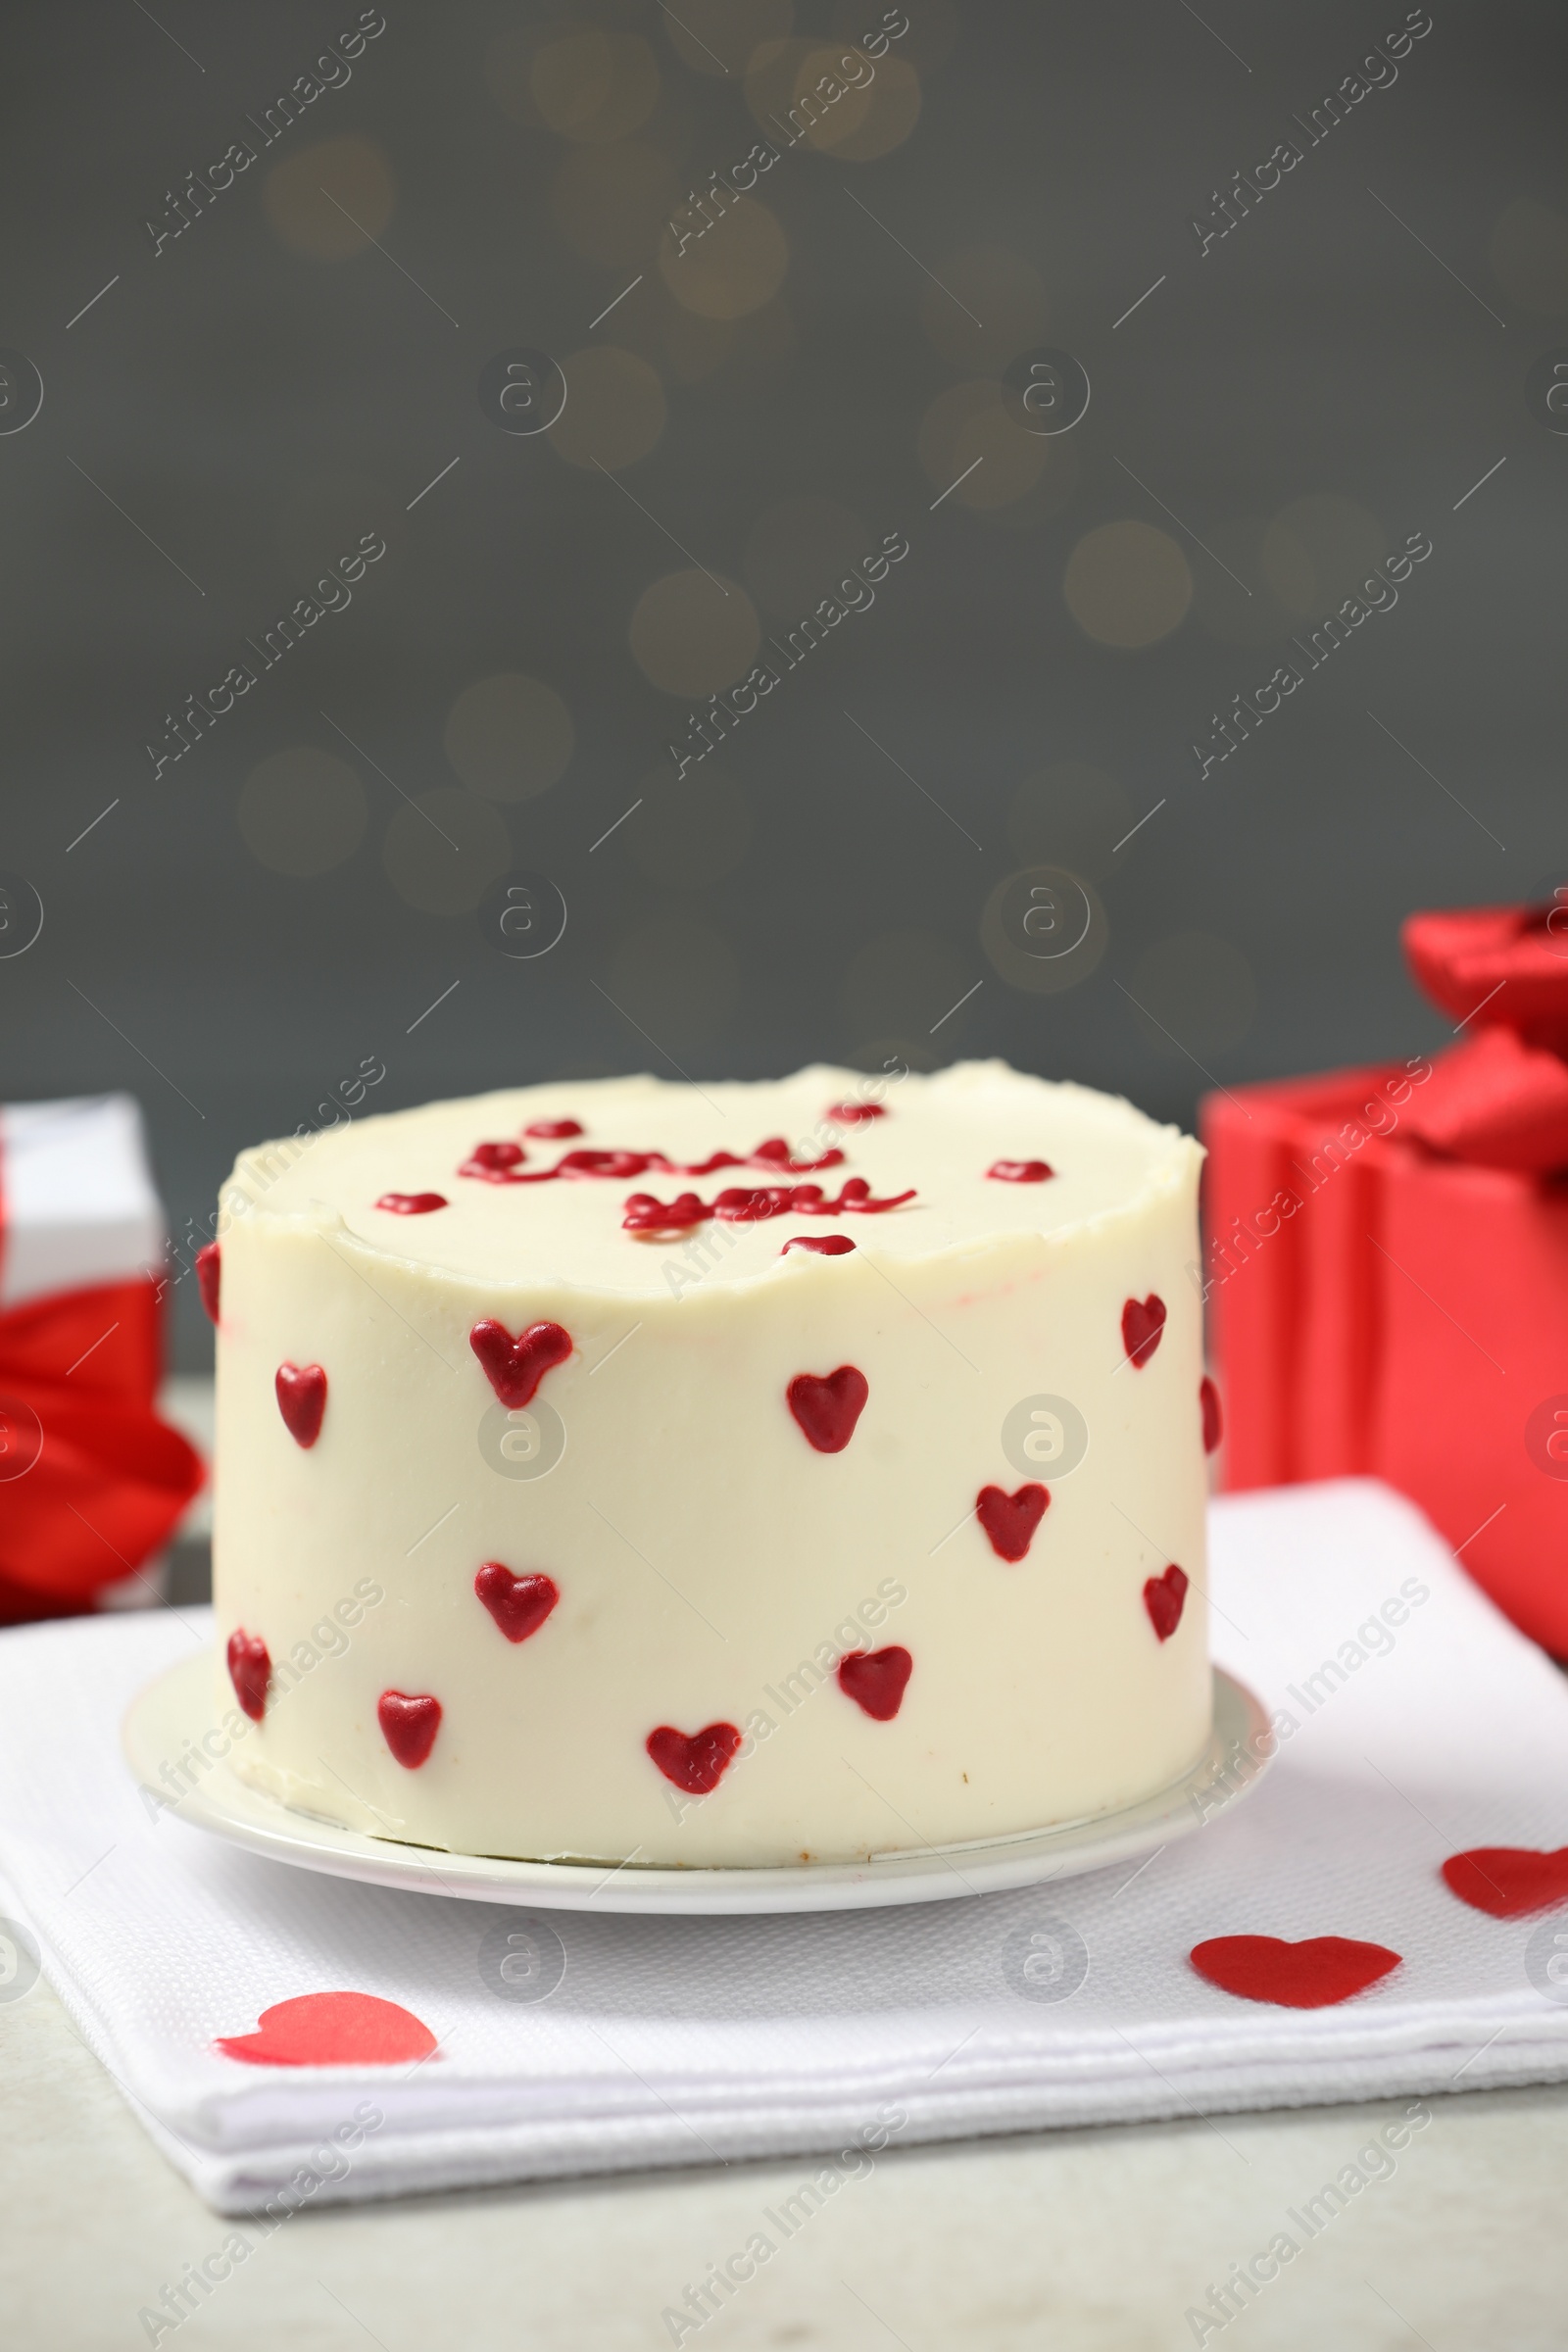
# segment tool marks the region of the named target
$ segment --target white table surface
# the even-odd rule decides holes
[[[1174,2352],[1196,2340],[1185,2310],[1267,2241],[1402,2101],[890,2150],[804,2226],[688,2346],[853,2352]],[[745,2240],[811,2168],[795,2160],[431,2196],[294,2215],[161,2344],[317,2352],[649,2352],[672,2342],[660,2312]],[[1222,2333],[1229,2352],[1559,2352],[1568,2341],[1568,2087],[1441,2096],[1390,2179],[1374,2182]],[[0,2332],[7,2352],[126,2352],[151,2340],[137,2314],[236,2226],[208,2210],[155,2150],[43,1982],[0,2009]]]

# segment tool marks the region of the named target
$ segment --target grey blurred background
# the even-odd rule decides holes
[[[1413,906],[1540,895],[1568,867],[1560,772],[1568,449],[1544,401],[1553,354],[1568,362],[1568,25],[1559,7],[1434,0],[1430,29],[1313,117],[1407,15],[1399,5],[906,0],[701,0],[416,7],[337,7],[33,0],[6,16],[0,507],[6,601],[2,868],[46,909],[36,944],[0,963],[6,1100],[130,1086],[144,1101],[176,1238],[200,1225],[237,1147],[302,1125],[367,1060],[386,1067],[365,1109],[575,1072],[762,1076],[807,1060],[1002,1054],[1188,1121],[1205,1085],[1420,1049],[1446,1034],[1403,976],[1396,927]],[[890,533],[909,551],[705,760],[676,775],[692,710],[749,669]],[[1008,878],[1046,863],[1091,886],[1092,938],[1049,971],[1008,946]],[[487,363],[526,347],[564,370],[567,404],[548,432],[505,431],[478,395]],[[1070,432],[1034,432],[1004,379],[1047,347],[1088,371],[1090,408]],[[1290,651],[1413,533],[1433,552],[1316,669]],[[549,877],[570,910],[560,944],[531,961],[502,954],[495,907],[515,873]],[[1291,658],[1304,684],[1204,777],[1192,745]],[[387,552],[265,668],[266,633],[366,536]],[[882,26],[876,73],[787,146],[788,108]],[[246,661],[257,681],[175,760],[167,722]],[[1220,196],[1288,139],[1301,159],[1224,234]],[[778,156],[750,196],[691,205],[767,136]],[[187,1280],[176,1289],[181,1362],[200,1367],[209,1338]]]

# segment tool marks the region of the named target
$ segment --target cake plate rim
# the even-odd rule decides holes
[[[321,1874],[393,1888],[507,1905],[635,1914],[739,1915],[867,1908],[1007,1891],[1138,1859],[1219,1819],[1254,1788],[1274,1758],[1268,1712],[1246,1684],[1213,1666],[1214,1711],[1209,1740],[1186,1774],[1137,1803],[1091,1819],[959,1845],[904,1848],[864,1860],[769,1866],[634,1867],[474,1856],[381,1838],[297,1811],[243,1782],[220,1760],[183,1796],[171,1797],[157,1776],[212,1724],[212,1658],[206,1651],[166,1668],[138,1692],[122,1720],[122,1750],[138,1783],[178,1818],[248,1851]],[[1251,1764],[1231,1786],[1216,1778],[1246,1752]]]

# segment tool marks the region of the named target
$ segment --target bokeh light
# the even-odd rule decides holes
[[[897,929],[872,937],[856,952],[845,972],[841,990],[843,1008],[852,1034],[863,1037],[910,1034],[929,1041],[934,1024],[943,1023],[935,1034],[943,1049],[938,1058],[952,1058],[971,1005],[943,1019],[974,984],[977,974],[944,936],[916,929]]]
[[[633,928],[618,945],[604,984],[613,1003],[632,1016],[644,1037],[628,1029],[624,1048],[635,1067],[648,1062],[648,1041],[677,1061],[694,1050],[708,1046],[729,1028],[743,999],[739,964],[727,942],[710,926],[683,914],[665,913]],[[673,1077],[679,1073],[667,1067],[662,1074]]]
[[[1521,198],[1505,207],[1494,224],[1489,246],[1489,261],[1495,279],[1509,297],[1534,316],[1553,319],[1568,313],[1568,218],[1533,198]]]
[[[668,760],[645,776],[639,788],[645,804],[624,826],[625,852],[646,874],[671,890],[701,891],[721,881],[744,861],[753,836],[754,816],[747,797],[724,770],[719,758],[713,756],[676,781]]]
[[[540,680],[520,673],[501,672],[473,682],[457,695],[445,723],[444,748],[454,770],[471,790],[493,801],[514,802],[533,799],[557,782],[568,764],[575,742],[571,714],[558,693]]]
[[[936,350],[954,366],[969,372],[1000,374],[1008,360],[1046,341],[1050,317],[1044,289],[1035,270],[1016,252],[995,245],[976,245],[941,252],[932,266],[937,284],[922,278],[918,308],[922,328]]]
[[[1128,980],[1127,1010],[1149,1044],[1168,1058],[1211,1055],[1242,1043],[1255,1022],[1258,1004],[1256,981],[1247,957],[1229,940],[1196,929],[1174,934],[1151,945],[1138,959]]]
[[[262,190],[268,219],[280,241],[291,250],[316,261],[336,262],[352,259],[382,234],[393,217],[395,186],[391,166],[381,149],[367,137],[347,134],[316,142],[272,166]]]
[[[793,24],[792,0],[683,0],[677,16],[663,12],[664,35],[683,63],[694,72],[713,78],[741,76],[758,44],[787,38]]]
[[[293,746],[269,756],[252,768],[241,788],[233,814],[248,851],[259,862],[276,872],[301,879],[319,875],[342,863],[360,844],[368,821],[368,799],[359,774],[346,761],[314,746]]]
[[[742,564],[745,580],[763,607],[776,617],[792,621],[810,610],[877,544],[859,514],[834,501],[812,493],[775,503],[759,515],[747,539]]]
[[[1283,608],[1296,618],[1320,617],[1358,590],[1388,551],[1388,539],[1379,518],[1348,498],[1334,493],[1316,493],[1292,501],[1272,518],[1261,543],[1261,568],[1265,581]]]
[[[598,466],[612,471],[632,464],[656,445],[665,425],[667,411],[662,385],[656,370],[644,359],[616,345],[596,345],[569,355],[562,364],[569,390],[566,405],[548,433],[555,451],[569,463],[586,467]]]
[[[684,569],[657,579],[644,592],[633,612],[629,632],[631,650],[649,682],[666,693],[695,699],[712,694],[739,678],[754,662],[762,636],[755,609],[740,584],[695,569]]]
[[[749,195],[730,200],[704,196],[704,204],[714,217],[705,231],[702,214],[690,206],[676,210],[674,234],[667,224],[658,247],[658,265],[665,285],[683,307],[709,318],[736,319],[762,307],[777,291],[787,272],[790,252],[785,234],[771,210]],[[718,216],[716,207],[728,201],[728,209]]]
[[[1123,520],[1102,525],[1086,534],[1071,552],[1064,578],[1064,593],[1069,611],[1086,635],[1099,644],[1124,650],[1142,649],[1166,637],[1180,625],[1193,598],[1193,580],[1183,550],[1167,533],[1141,521]]]
[[[1023,779],[1012,798],[1007,816],[1007,838],[1017,857],[1028,864],[1055,864],[1102,882],[1113,870],[1113,850],[1137,819],[1121,784],[1098,768],[1083,762],[1056,762]]]
[[[557,26],[535,49],[528,71],[528,90],[540,119],[549,128],[575,140],[600,144],[621,139],[644,123],[660,100],[661,80],[653,50],[639,34],[612,31],[593,24],[575,24]]]
[[[864,162],[878,159],[902,144],[915,127],[921,110],[921,84],[913,66],[890,52],[877,62],[840,46],[809,49],[797,68],[793,94],[797,121],[809,122],[806,142],[843,162]]]
[[[452,786],[431,790],[400,805],[390,821],[382,850],[384,869],[394,890],[408,905],[427,913],[449,915],[471,911],[489,885],[512,864],[512,847],[505,820],[489,800]]]
[[[1055,443],[1017,424],[1005,406],[1000,385],[987,379],[952,385],[929,405],[918,428],[917,450],[922,468],[935,489],[950,493],[953,502],[980,510],[1004,507],[1030,492],[1051,465]],[[1063,471],[1073,462],[1063,459]]]
[[[606,147],[575,147],[564,155],[551,187],[551,215],[564,240],[581,257],[607,268],[641,269],[659,234],[685,194],[672,163],[662,151],[640,140],[630,139]]]

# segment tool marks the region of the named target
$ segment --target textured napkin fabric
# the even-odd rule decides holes
[[[1278,1759],[1246,1802],[1144,1863],[1010,1893],[852,1913],[708,1920],[529,1911],[350,1884],[250,1855],[149,1806],[120,1758],[119,1720],[140,1685],[210,1633],[205,1613],[63,1623],[0,1635],[0,1911],[28,1928],[71,2014],[172,2162],[223,2212],[639,2166],[823,2152],[840,2180],[885,2143],[1568,2078],[1568,1971],[1549,1940],[1568,1912],[1503,1920],[1465,1906],[1438,1875],[1446,1856],[1470,1846],[1568,1844],[1568,1683],[1475,1590],[1412,1507],[1375,1484],[1348,1482],[1225,1499],[1214,1506],[1212,1590],[1216,1653],[1280,1712]],[[249,2065],[214,2048],[295,1996],[340,1989],[374,1994],[416,2013],[438,2043],[422,2062],[364,2067]],[[1331,1934],[1393,1947],[1403,1963],[1358,1998],[1309,2012],[1238,1998],[1200,1979],[1187,1954],[1206,1937],[1254,1934],[1295,1939]]]

